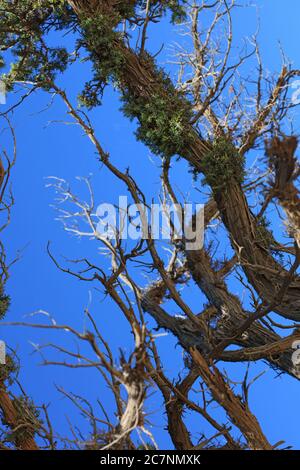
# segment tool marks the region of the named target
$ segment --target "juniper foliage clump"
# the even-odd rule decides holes
[[[240,154],[232,142],[225,136],[215,139],[211,144],[211,150],[205,153],[205,154],[202,158],[201,162],[205,176],[203,183],[208,185],[212,188],[213,192],[219,192],[226,189],[229,183],[235,181],[239,183],[243,182],[245,175],[245,163],[244,156]]]
[[[130,23],[134,23],[137,17],[136,10],[146,8],[146,1],[120,1],[115,7],[113,11],[103,11],[95,12],[94,16],[81,14],[80,21],[81,37],[78,42],[78,48],[83,47],[89,51],[89,56],[93,65],[93,76],[91,80],[87,81],[82,92],[78,95],[80,104],[90,109],[101,104],[104,89],[108,82],[112,82],[118,87],[122,73],[122,69],[124,65],[124,57],[118,45],[124,39],[124,34],[119,27],[122,20],[126,20]],[[156,17],[165,14],[170,10],[171,16],[171,21],[177,23],[185,19],[185,11],[183,7],[185,1],[171,0],[172,1],[151,2],[149,15],[151,16],[151,9],[155,9],[155,13]],[[170,124],[177,128],[179,124],[175,122]]]
[[[176,154],[180,155],[193,134],[189,122],[191,115],[190,106],[180,94],[176,94],[172,87],[173,93],[162,97],[159,93],[152,96],[151,101],[146,103],[143,98],[137,99],[132,99],[129,92],[123,94],[123,110],[126,116],[132,120],[137,117],[139,124],[136,133],[137,139],[149,147],[154,154],[167,156],[171,156]]]
[[[271,245],[275,246],[276,245],[276,241],[270,228],[270,223],[265,216],[261,217],[257,224],[256,230],[257,236],[257,243],[259,243],[265,247],[267,249],[269,249]]]
[[[116,82],[120,73],[123,63],[123,57],[120,51],[116,46],[117,41],[121,39],[121,33],[112,29],[112,18],[100,13],[94,18],[87,17],[81,19],[82,36],[78,42],[78,47],[84,47],[90,51],[90,56],[93,67],[93,79],[87,82],[82,92],[79,96],[79,102],[86,107],[90,109],[101,104],[102,95],[106,85],[110,80]]]
[[[128,88],[123,90],[122,100],[123,104],[122,109],[125,115],[132,120],[137,119],[138,125],[136,132],[137,139],[149,147],[154,154],[167,156],[180,155],[192,138],[193,131],[190,122],[193,114],[192,107],[190,103],[181,91],[177,90],[168,75],[158,67],[153,58],[149,54],[144,54],[142,60],[144,65],[155,79],[152,93],[150,98],[144,95],[136,96],[132,90]]]

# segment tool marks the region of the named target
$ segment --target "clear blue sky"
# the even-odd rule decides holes
[[[113,337],[115,352],[119,346],[125,347],[129,344],[123,333],[125,325],[110,302],[103,302],[103,297],[89,286],[58,271],[47,255],[45,248],[49,239],[52,243],[52,249],[58,255],[74,258],[89,254],[96,257],[95,244],[82,242],[67,235],[55,218],[57,213],[50,207],[54,198],[53,192],[45,187],[46,177],[56,175],[73,183],[76,177],[92,175],[92,181],[99,203],[104,201],[116,203],[120,194],[126,194],[122,188],[101,169],[90,144],[77,127],[64,125],[56,121],[66,120],[65,110],[58,100],[51,107],[45,110],[50,97],[39,91],[14,113],[13,120],[18,142],[18,156],[12,179],[15,202],[11,224],[4,234],[4,240],[9,257],[13,258],[22,249],[21,259],[12,267],[8,289],[13,301],[6,321],[23,321],[27,314],[42,309],[51,313],[60,324],[70,324],[83,329],[85,308],[92,290],[91,311],[100,318],[104,335]],[[108,396],[107,390],[94,374],[83,370],[77,371],[53,367],[40,367],[41,357],[33,353],[32,343],[39,344],[54,342],[73,344],[72,340],[61,334],[29,329],[2,327],[0,337],[17,350],[22,362],[20,380],[28,394],[32,396],[36,403],[51,403],[50,414],[57,429],[62,434],[68,430],[65,414],[80,423],[77,411],[55,391],[55,384],[94,400],[98,396],[105,402]],[[159,188],[159,162],[153,163],[149,157],[149,150],[135,140],[134,125],[122,116],[117,93],[110,88],[105,95],[103,106],[92,112],[92,118],[103,146],[110,154],[114,162],[118,162],[122,168],[129,166],[148,196],[157,195]],[[282,439],[300,450],[300,439],[298,429],[299,383],[287,377],[275,378],[275,374],[264,363],[251,367],[252,376],[265,369],[265,376],[253,386],[250,402],[253,410],[261,420],[262,426],[270,441],[274,443]],[[299,48],[300,40],[300,2],[296,0],[263,0],[257,2],[260,20],[260,31],[259,40],[265,65],[272,71],[280,69],[279,40],[288,57],[294,61],[294,66],[300,68]],[[253,7],[236,12],[234,28],[237,40],[254,32],[256,25],[257,10]],[[171,376],[174,371],[182,368],[181,354],[173,339],[161,338],[159,345]],[[75,96],[84,81],[87,69],[76,67],[64,75],[60,82]],[[156,28],[153,50],[158,50],[162,42],[168,44],[175,38],[173,27],[165,25]],[[184,163],[179,163],[177,172],[174,176],[179,186],[188,191],[191,177]],[[157,427],[153,430],[162,448],[172,445],[163,430],[165,420],[152,416]],[[206,430],[206,424],[197,418],[192,424],[196,434]],[[242,368],[238,365],[231,365],[232,378],[242,380]],[[8,133],[2,133],[1,148],[8,144]],[[153,407],[160,405],[156,394],[151,401]],[[164,62],[168,54],[167,47],[159,59]],[[193,307],[200,310],[198,299],[194,299]],[[14,96],[8,96],[8,107],[13,103]],[[75,187],[80,188],[75,181]]]

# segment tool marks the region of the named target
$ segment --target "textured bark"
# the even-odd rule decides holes
[[[276,137],[271,142],[267,142],[266,151],[270,161],[270,166],[276,175],[272,184],[272,195],[278,198],[280,204],[286,213],[289,223],[291,232],[296,242],[299,249],[300,249],[300,199],[297,188],[294,183],[300,174],[300,170],[297,166],[296,159],[294,155],[298,144],[297,137],[288,137],[281,140]]]
[[[293,354],[291,350],[293,343],[300,340],[300,335],[299,330],[291,335],[285,338],[280,339],[272,343],[270,342],[266,343],[261,346],[244,348],[237,351],[226,351],[222,353],[222,359],[232,362],[251,361],[255,361],[261,359],[271,358],[275,356],[280,357],[280,362],[282,358],[281,353],[288,351],[290,355]],[[299,379],[299,373],[298,376]]]
[[[211,268],[204,253],[197,257],[194,251],[191,266],[191,273],[195,281],[206,294],[211,296],[212,303],[220,307],[213,312],[209,309],[197,317],[198,327],[188,319],[179,318],[170,315],[158,304],[163,300],[158,297],[158,284],[151,286],[142,293],[141,302],[143,309],[151,315],[160,327],[172,332],[184,349],[188,352],[190,347],[196,347],[204,356],[209,356],[220,342],[233,336],[238,326],[242,324],[250,316],[243,309],[236,297],[228,293],[224,284],[215,285],[215,278],[211,279]],[[250,348],[245,353],[249,361],[253,347],[254,360],[265,359],[275,369],[287,373],[295,378],[299,379],[299,372],[292,363],[293,350],[291,348],[292,340],[281,341],[281,337],[258,323],[254,323],[241,337],[233,339],[233,343],[244,348]],[[225,352],[218,356],[221,360],[227,361],[231,359],[230,353]],[[241,362],[246,360],[243,352],[240,357]],[[217,325],[213,328],[210,321],[215,321]],[[238,350],[235,355],[238,361]],[[163,292],[163,282],[160,288]]]
[[[217,195],[216,201],[221,214],[222,220],[230,235],[233,247],[236,251],[240,251],[242,266],[249,282],[255,289],[261,298],[266,302],[271,303],[276,293],[281,287],[288,273],[272,256],[268,250],[258,241],[260,238],[259,231],[254,219],[250,212],[249,207],[241,186],[234,182],[227,188],[226,193]],[[278,314],[295,321],[300,321],[300,283],[299,276],[296,276],[289,286],[283,299],[274,309]]]
[[[244,311],[239,299],[228,291],[226,284],[223,281],[215,272],[211,266],[209,257],[204,250],[187,252],[188,267],[194,280],[217,310],[217,315],[213,316],[217,323],[213,340],[215,344],[227,338],[233,337],[235,332],[239,326],[243,324],[250,314]],[[255,347],[261,347],[275,343],[281,340],[280,336],[256,322],[252,324],[242,336],[234,339],[233,342],[237,345],[250,348]],[[285,351],[280,349],[276,357],[266,353],[265,357],[271,365],[297,378],[299,378],[291,359],[292,355],[291,344],[287,343]]]
[[[223,279],[212,268],[209,256],[204,250],[186,251],[187,267],[194,281],[206,296],[214,308],[208,309],[197,317],[197,325],[190,320],[171,316],[160,306],[166,293],[166,288],[162,280],[151,285],[141,293],[141,302],[143,309],[151,315],[160,327],[172,332],[184,349],[188,351],[190,347],[197,347],[202,354],[207,355],[211,354],[216,345],[229,338],[233,337],[239,325],[243,324],[250,314],[245,312],[238,298],[230,293]],[[240,356],[240,361],[265,359],[274,369],[287,373],[293,377],[299,379],[299,370],[295,368],[292,359],[293,350],[291,349],[292,339],[296,339],[293,335],[283,340],[274,332],[268,329],[261,324],[256,322],[251,325],[241,337],[234,338],[233,343],[246,349],[234,352],[223,352],[219,358],[228,362],[232,357],[236,362]],[[215,201],[211,200],[205,205],[204,222],[206,226],[218,213]]]
[[[295,274],[298,266],[290,273],[276,261],[267,245],[261,242],[261,226],[252,213],[243,188],[242,155],[255,144],[257,127],[262,126],[262,122],[253,122],[253,128],[240,149],[235,149],[220,130],[216,131],[216,146],[204,140],[193,125],[197,120],[191,109],[192,105],[168,83],[142,47],[137,53],[128,46],[126,34],[109,34],[120,22],[120,16],[131,15],[130,7],[136,1],[112,0],[66,0],[76,14],[86,37],[86,44],[98,70],[101,84],[113,76],[123,94],[125,109],[130,117],[140,118],[140,139],[147,142],[147,135],[151,150],[163,153],[166,161],[174,154],[185,159],[196,173],[202,172],[211,188],[214,199],[207,204],[205,212],[206,223],[217,215],[221,218],[236,255],[218,272],[207,250],[188,251],[183,242],[174,245],[174,255],[166,268],[154,245],[148,242],[148,251],[152,258],[151,269],[162,277],[144,290],[134,284],[127,272],[126,261],[139,257],[139,249],[128,255],[118,245],[116,254],[112,249],[112,272],[107,276],[101,268],[90,266],[85,272],[98,271],[89,279],[73,272],[80,279],[90,281],[98,280],[123,313],[134,333],[136,349],[127,363],[121,352],[121,367],[115,367],[112,353],[94,324],[98,337],[90,333],[84,334],[65,328],[79,338],[89,342],[104,368],[112,378],[111,386],[117,405],[118,422],[114,428],[108,419],[109,431],[103,448],[95,420],[95,440],[91,447],[109,449],[136,448],[131,439],[132,430],[139,428],[147,434],[144,408],[148,379],[152,378],[162,393],[168,421],[168,432],[177,450],[209,448],[212,440],[221,437],[227,441],[227,445],[216,448],[266,450],[273,450],[247,403],[247,375],[241,387],[243,397],[235,394],[230,380],[215,367],[219,361],[245,361],[266,360],[273,368],[299,378],[292,361],[292,344],[300,338],[298,331],[283,339],[257,317],[243,308],[243,302],[228,290],[224,277],[238,261],[248,280],[263,302],[256,313],[274,311],[287,318],[300,321],[300,277]],[[271,153],[278,167],[283,163],[293,168],[292,174],[285,172],[284,165],[278,170],[275,163],[276,180],[273,189],[294,228],[294,236],[299,248],[299,197],[294,183],[295,171],[294,146],[291,151],[272,149]],[[155,338],[145,322],[142,311],[148,312],[159,326],[173,333],[184,350],[184,365],[189,371],[188,377],[174,385],[175,380],[167,379],[155,345]],[[0,407],[3,424],[11,430],[16,449],[38,450],[34,437],[38,431],[20,412],[18,402],[11,399],[4,385],[0,380]],[[64,92],[51,82],[54,89],[64,100],[72,117],[77,121],[96,147],[100,161],[125,184],[137,203],[141,193],[130,175],[123,173],[109,162],[109,157],[101,147],[88,120],[81,119]],[[195,446],[184,419],[185,409],[194,410],[216,429],[217,434]],[[204,311],[196,315],[185,302],[177,286],[191,277],[210,304]],[[236,442],[230,435],[231,428],[214,421],[206,409],[214,403],[227,413],[229,420],[244,436]],[[185,133],[167,132],[173,122],[168,118],[174,109],[179,108]],[[197,377],[200,377],[202,407],[195,401],[189,401],[189,393]],[[165,299],[173,299],[184,316],[170,316],[162,305]],[[160,132],[153,97],[168,110],[160,115],[166,133]],[[117,282],[120,278],[132,289],[136,301],[133,305],[125,289],[119,296]],[[273,99],[275,103],[285,85],[287,69],[283,68]],[[217,144],[224,139],[237,158],[229,161],[222,146],[218,155]],[[6,175],[0,160],[0,189]],[[262,121],[268,116],[269,109],[257,113]],[[225,350],[228,345],[240,346],[239,350]],[[224,169],[221,173],[218,162],[224,157]],[[125,400],[119,389],[122,384],[127,394]],[[104,355],[98,347],[98,341],[106,348]],[[237,171],[231,171],[231,166],[237,163]],[[214,181],[214,176],[221,179],[220,185]],[[287,202],[284,192],[288,188],[289,197]],[[140,317],[134,316],[137,305]],[[166,191],[172,200],[172,191]],[[111,45],[118,51],[115,55]],[[299,255],[296,247],[293,254]],[[127,299],[123,304],[122,295]],[[282,299],[277,293],[282,291]],[[247,328],[241,328],[248,322]]]
[[[218,370],[215,366],[209,367],[207,363],[201,355],[196,349],[191,349],[191,354],[202,378],[211,392],[214,398],[226,411],[232,423],[238,427],[245,437],[251,450],[272,450],[272,447],[266,438],[256,418],[249,409],[248,405],[235,395]]]
[[[182,418],[183,410],[183,405],[177,398],[171,398],[166,401],[166,410],[168,418],[168,430],[172,439],[173,444],[177,450],[189,450],[193,448],[193,444],[190,437],[190,434]]]
[[[257,242],[259,230],[250,210],[241,186],[238,182],[233,179],[222,192],[216,194],[216,202],[224,224],[229,233],[233,248],[241,254],[243,268],[249,281],[263,300],[268,303],[272,302],[276,290],[280,289],[287,271],[276,261],[268,250]],[[123,69],[120,73],[119,82],[120,87],[134,97],[142,98],[150,103],[153,95],[158,93],[165,97],[165,90],[160,85],[157,80],[156,72],[121,41],[116,41],[115,46],[121,53],[124,59]],[[274,307],[274,311],[285,317],[300,322],[300,280],[297,276],[290,284],[281,303]],[[205,173],[201,160],[206,153],[211,150],[210,145],[202,139],[191,126],[191,139],[180,156],[185,159],[198,171]],[[90,15],[93,10],[101,11],[108,15],[113,12],[114,2],[102,2],[95,0],[91,1],[68,1],[78,15],[80,20],[81,15]],[[285,77],[281,77],[284,84]],[[97,54],[97,50],[93,51]]]

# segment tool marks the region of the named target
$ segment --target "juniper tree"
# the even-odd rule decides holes
[[[190,250],[185,237],[179,243],[173,231],[167,255],[150,235],[131,246],[124,243],[117,232],[114,242],[98,232],[92,184],[87,180],[90,202],[82,201],[63,179],[54,179],[53,185],[67,205],[61,216],[64,228],[82,237],[88,236],[105,248],[111,265],[96,263],[80,252],[76,264],[60,265],[49,246],[49,255],[59,269],[102,290],[115,304],[115,315],[124,317],[132,334],[130,354],[121,353],[117,359],[108,339],[101,335],[101,318],[85,311],[90,323],[89,331],[79,331],[71,326],[51,323],[39,327],[51,330],[68,330],[77,341],[89,345],[91,356],[56,346],[67,357],[59,365],[76,368],[76,359],[100,371],[115,400],[115,412],[105,408],[99,415],[85,399],[61,390],[91,422],[91,433],[82,445],[85,449],[138,449],[157,445],[145,413],[150,388],[160,391],[168,430],[175,449],[273,449],[276,443],[269,441],[248,403],[248,374],[238,391],[223,368],[227,363],[265,361],[270,368],[299,380],[299,372],[292,360],[292,346],[300,337],[297,323],[300,319],[299,234],[299,167],[296,159],[297,137],[288,135],[289,112],[295,107],[289,96],[290,81],[300,74],[285,58],[280,72],[271,77],[264,70],[256,36],[237,58],[233,48],[232,11],[235,5],[224,0],[214,2],[93,0],[31,0],[17,1],[1,0],[0,5],[0,27],[3,72],[2,79],[12,94],[18,87],[26,91],[14,110],[35,91],[42,90],[63,103],[67,112],[93,145],[101,167],[122,184],[135,204],[149,204],[141,184],[131,176],[130,167],[134,162],[128,158],[123,167],[115,164],[109,149],[105,148],[92,123],[92,111],[101,106],[107,89],[113,86],[117,90],[121,112],[136,124],[136,138],[147,147],[160,164],[163,202],[184,203],[171,180],[179,161],[187,161],[189,178],[206,199],[204,217],[207,239],[203,249]],[[71,440],[53,438],[56,423],[51,424],[45,407],[43,418],[37,415],[37,407],[27,400],[10,399],[13,407],[25,420],[25,431],[31,429],[29,448],[46,445],[50,449],[66,445],[76,448],[82,440],[80,434]],[[159,22],[170,22],[185,29],[187,44],[174,50],[177,78],[162,64],[151,46],[151,39]],[[166,331],[175,337],[184,358],[184,377],[169,377],[156,340],[156,329]],[[60,84],[60,78],[69,68],[82,61],[89,62],[93,75],[82,85],[76,102]],[[269,209],[274,205],[280,205],[286,218],[287,245],[283,243],[280,229],[274,234],[268,225]],[[211,426],[212,432],[197,439],[189,427],[187,413],[193,413]],[[193,301],[182,295],[182,289],[192,285],[204,298],[204,307],[193,311]],[[2,446],[24,448],[24,437],[7,432],[3,435]],[[249,156],[252,150],[264,157],[258,176],[249,170]],[[3,425],[6,431],[15,426],[19,418],[8,421],[4,404],[0,399]],[[247,291],[247,301],[230,290],[230,279],[238,279],[240,292]],[[5,313],[10,303],[2,285],[0,292],[1,315]],[[134,266],[140,271],[151,271],[152,277],[142,285]],[[225,232],[228,256],[215,248]],[[73,49],[61,45],[65,32],[75,40]],[[9,374],[1,380],[1,393],[10,398],[5,389]],[[135,429],[146,436],[142,446],[134,434]],[[215,404],[224,412],[221,418],[214,415]],[[210,231],[211,221],[217,222],[217,233]],[[255,70],[249,80],[249,66]],[[80,227],[87,222],[88,232]],[[254,95],[254,104],[247,99]]]

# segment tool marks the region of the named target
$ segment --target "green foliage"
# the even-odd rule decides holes
[[[10,71],[2,76],[2,80],[6,83],[7,88],[11,89],[16,81],[31,81],[47,91],[51,88],[51,81],[53,81],[57,72],[62,72],[66,69],[68,62],[68,52],[63,48],[50,48],[45,51],[44,49],[33,43],[31,49],[28,45],[19,47],[14,50],[14,54],[19,58],[11,65]]]
[[[214,140],[212,143],[212,149],[203,156],[201,161],[205,175],[204,183],[210,185],[214,192],[218,192],[224,190],[230,181],[235,181],[242,183],[244,176],[244,157],[240,155],[234,145],[225,136]]]
[[[105,86],[110,81],[117,85],[121,74],[124,62],[124,58],[119,47],[116,47],[117,42],[122,39],[122,33],[118,30],[118,26],[123,19],[133,22],[136,15],[135,9],[145,9],[146,5],[146,1],[124,1],[120,0],[114,7],[114,9],[107,14],[97,11],[93,17],[89,15],[80,17],[80,27],[82,32],[82,36],[78,43],[78,47],[83,47],[89,51],[91,61],[93,65],[93,76],[92,80],[88,81],[79,97],[79,103],[90,109],[100,104]],[[185,18],[183,5],[186,1],[170,0],[166,1],[152,2],[150,8],[155,8],[156,17],[165,13],[169,10],[171,11],[171,21],[178,22]],[[174,122],[170,124],[173,126],[175,138],[179,132],[181,117],[177,115]],[[161,103],[157,103],[159,107]]]
[[[182,1],[174,0],[164,1],[168,9],[170,9],[171,13],[171,21],[176,24],[181,23],[186,20],[187,16],[186,14],[185,5],[188,2],[184,0]]]
[[[186,20],[187,14],[186,16],[185,4],[187,4],[187,0],[157,0],[151,2],[150,9],[155,9],[155,15],[162,15],[170,12],[171,16],[171,23],[180,23]],[[143,10],[145,10],[147,2],[146,0],[143,0],[136,2],[138,7]]]
[[[189,123],[192,116],[191,106],[182,93],[176,91],[169,77],[161,70],[157,68],[151,58],[147,56],[147,65],[151,67],[156,79],[155,87],[158,92],[154,92],[150,99],[142,95],[138,96],[134,96],[129,89],[123,93],[123,110],[126,116],[132,120],[137,117],[139,124],[136,134],[137,138],[148,146],[154,154],[161,154],[167,156],[175,155],[176,154],[180,155],[192,137],[192,130]]]
[[[270,226],[270,222],[264,217],[262,217],[256,225],[256,241],[267,249],[269,249],[271,245],[276,245],[276,240],[275,240],[272,232],[269,227]]]
[[[115,4],[114,8],[115,18],[116,18],[118,22],[122,19],[129,19],[134,16],[135,8],[138,2],[135,0],[120,0]]]
[[[90,110],[95,107],[101,105],[101,101],[106,81],[105,83],[100,75],[97,80],[98,74],[95,74],[93,79],[87,82],[86,83],[82,92],[78,96],[78,101],[80,106],[83,106]]]
[[[139,122],[139,126],[136,132],[137,139],[143,142],[151,149],[154,154],[161,154],[167,156],[181,153],[189,140],[191,131],[189,124],[189,110],[184,106],[184,102],[177,95],[163,97],[159,94],[152,96],[151,101],[144,102],[143,98],[132,98],[129,93],[123,95],[124,104],[123,109],[126,116],[132,118],[138,118]]]
[[[24,0],[20,1],[0,0],[0,39],[2,50],[11,52],[16,59],[11,65],[10,70],[2,78],[6,83],[7,88],[11,89],[16,81],[30,81],[47,90],[49,89],[49,84],[55,77],[58,72],[64,72],[69,62],[68,52],[63,47],[45,47],[44,37],[52,30],[66,29],[78,23],[78,19],[68,4],[65,0]],[[96,10],[94,16],[83,16],[79,18],[82,35],[77,47],[83,46],[89,51],[93,66],[93,79],[87,82],[79,98],[80,103],[89,108],[100,104],[104,88],[109,79],[118,84],[118,78],[124,59],[119,49],[115,47],[116,41],[121,38],[121,33],[116,29],[122,20],[134,21],[140,15],[141,7],[145,8],[146,4],[145,0],[121,0],[114,5],[112,11],[104,9],[109,12],[105,15]],[[155,10],[156,17],[164,14],[169,11],[173,22],[178,22],[185,18],[184,4],[187,0],[164,0],[152,2],[150,8]],[[175,139],[181,125],[181,117],[177,115],[172,123]],[[0,68],[3,64],[3,60],[0,56]]]
[[[148,145],[154,153],[168,155],[179,154],[184,148],[191,136],[191,129],[189,123],[192,115],[191,106],[181,93],[176,91],[169,77],[157,68],[151,57],[144,53],[142,60],[147,68],[151,68],[151,73],[155,76],[157,92],[152,95],[151,99],[141,96],[133,96],[130,89],[122,87],[123,112],[131,119],[137,118],[140,124],[136,134],[138,139]],[[89,108],[99,105],[105,85],[111,80],[116,84],[122,83],[124,59],[121,48],[115,46],[122,38],[121,33],[115,30],[112,25],[117,25],[121,16],[118,12],[109,16],[98,13],[93,17],[80,18],[80,22],[83,33],[78,45],[90,50],[90,58],[93,64],[93,79],[86,83],[85,87],[79,98],[80,103]]]

